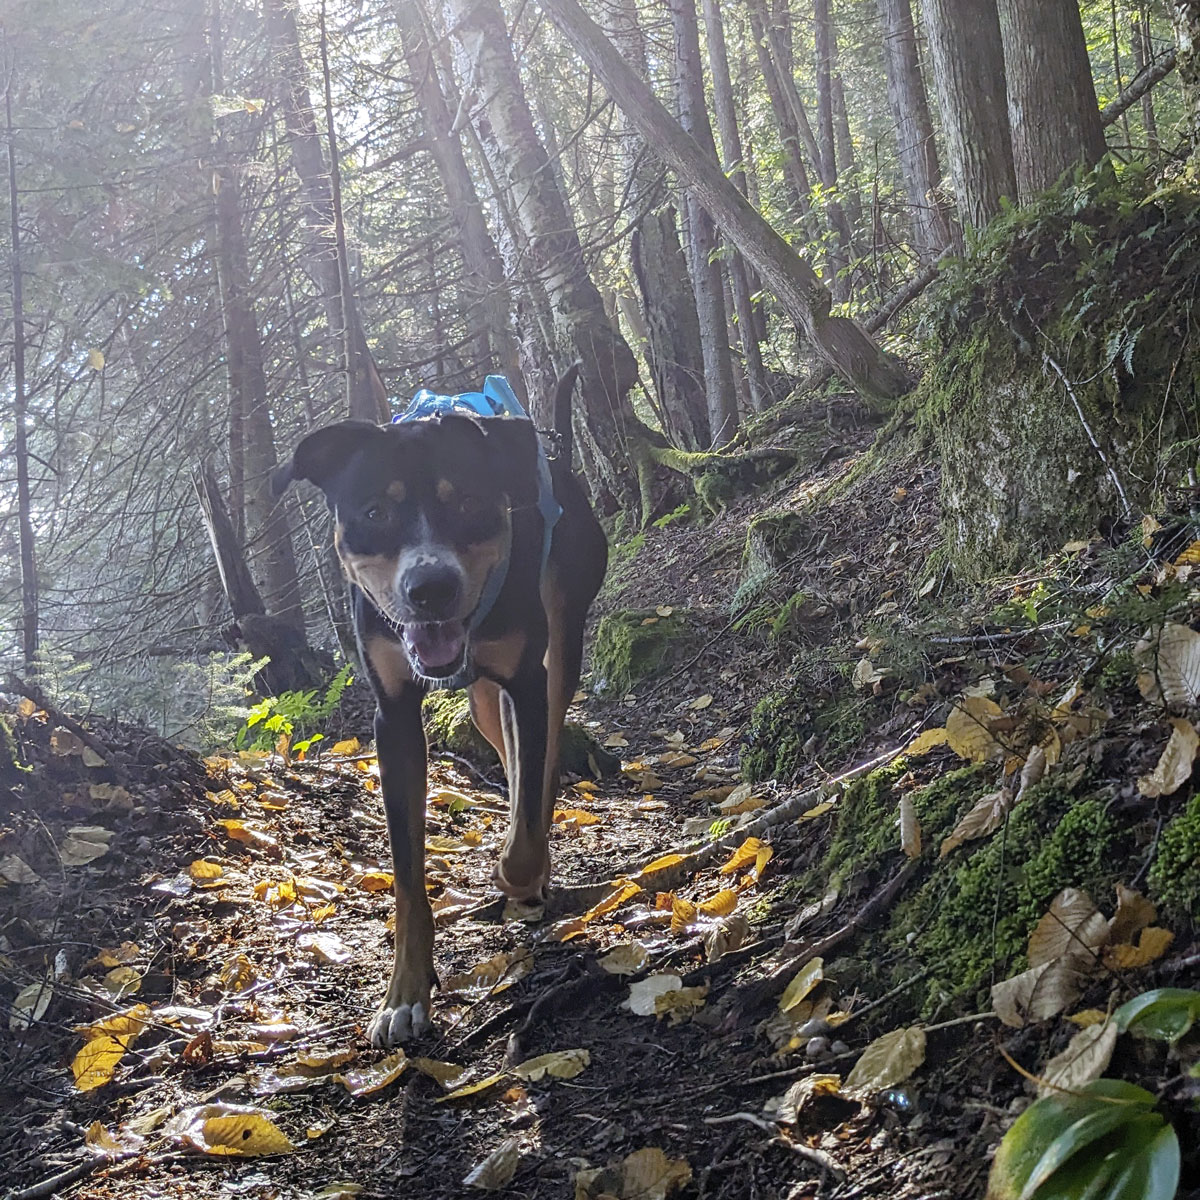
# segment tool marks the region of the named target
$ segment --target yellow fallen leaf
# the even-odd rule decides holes
[[[1082,1028],[1087,1028],[1102,1023],[1108,1019],[1108,1013],[1099,1009],[1092,1008],[1083,1010],[1067,1016],[1067,1020]]]
[[[752,863],[756,863],[756,870],[761,869],[757,865],[760,854],[764,850],[768,851],[763,865],[770,856],[770,847],[756,837],[750,837],[745,840],[733,853],[729,859],[719,868],[719,873],[724,875],[731,874],[748,866]]]
[[[1174,561],[1174,565],[1179,566],[1185,566],[1200,565],[1200,539],[1190,543],[1177,557]]]
[[[75,1031],[87,1040],[103,1037],[109,1037],[128,1042],[132,1042],[146,1027],[151,1011],[149,1005],[141,1002],[129,1008],[110,1015],[97,1022],[75,1027]]]
[[[823,958],[815,957],[809,960],[797,973],[785,990],[779,1002],[779,1009],[783,1012],[790,1012],[805,999],[817,984],[823,980]]]
[[[631,1153],[623,1160],[602,1168],[577,1171],[574,1180],[574,1200],[665,1200],[670,1193],[690,1182],[692,1174],[689,1164],[684,1160],[671,1159],[658,1147],[648,1147]]]
[[[1123,970],[1140,968],[1160,958],[1166,951],[1174,940],[1174,933],[1162,928],[1151,926],[1142,930],[1136,946],[1127,944],[1106,947],[1103,954],[1103,960],[1106,966],[1115,970]]]
[[[492,1089],[505,1080],[506,1076],[503,1072],[498,1072],[477,1081],[462,1086],[435,1100],[435,1103],[441,1103],[460,1100],[479,1095]]]
[[[232,1104],[207,1104],[183,1110],[167,1124],[166,1131],[186,1147],[208,1155],[250,1157],[290,1153],[296,1148],[264,1110]]]
[[[736,907],[738,900],[738,891],[731,889],[723,889],[697,906],[697,911],[699,915],[707,917],[721,917],[732,913]]]
[[[223,827],[230,838],[237,841],[260,848],[275,848],[278,844],[277,840],[261,828],[239,819],[220,819],[216,823]]]
[[[533,965],[532,953],[526,948],[519,948],[511,952],[501,952],[466,972],[449,977],[443,984],[444,991],[462,992],[469,995],[481,996],[501,991],[529,973]]]
[[[330,753],[334,755],[353,755],[358,753],[360,749],[360,744],[358,739],[356,737],[336,742],[331,748]]]
[[[986,696],[970,695],[959,698],[946,721],[946,740],[951,749],[962,758],[975,762],[984,762],[999,746],[991,731],[991,722],[1002,714],[1000,706]]]
[[[659,605],[655,610],[658,616],[664,618],[670,617],[674,611],[674,607],[667,605]]]
[[[370,870],[362,873],[355,881],[365,890],[370,892],[391,891],[394,881],[394,875],[390,872],[379,870]]]
[[[924,1061],[926,1042],[924,1027],[918,1025],[898,1029],[884,1035],[868,1045],[845,1080],[842,1091],[848,1095],[868,1096],[873,1093],[895,1086],[909,1078]]]
[[[631,880],[618,881],[609,895],[596,904],[584,914],[581,919],[586,923],[614,911],[641,892],[642,888],[638,883]]]
[[[218,880],[224,873],[224,869],[221,865],[202,859],[196,859],[189,865],[189,874],[193,880],[200,882]]]
[[[445,1089],[453,1089],[461,1080],[467,1069],[457,1064],[432,1059],[424,1057],[419,1057],[411,1060],[414,1069],[434,1080]]]
[[[797,819],[797,823],[801,823],[819,818],[832,810],[835,806],[835,801],[826,800],[807,810]]]
[[[678,935],[682,933],[697,920],[697,906],[691,901],[676,897],[673,902],[670,928],[672,933]]]
[[[96,348],[90,348],[87,352],[87,360],[89,367],[95,371],[99,371],[103,370],[106,361],[105,356],[102,351]]]
[[[128,966],[119,966],[107,972],[102,981],[102,985],[115,1001],[140,991],[141,983],[141,975],[135,968]]]
[[[461,853],[465,846],[460,839],[431,835],[426,837],[426,848],[428,852],[435,854],[448,854]]]
[[[582,809],[570,808],[566,809],[555,809],[553,815],[553,821],[567,829],[579,828],[600,823],[602,819],[595,814]]]
[[[570,1079],[580,1074],[590,1063],[590,1051],[584,1048],[550,1052],[522,1062],[513,1068],[514,1073],[527,1081],[536,1082],[549,1075],[555,1078]]]
[[[399,1078],[407,1067],[408,1061],[405,1053],[401,1048],[379,1061],[349,1072],[334,1074],[333,1080],[341,1084],[352,1096],[361,1096],[378,1092]]]
[[[1194,761],[1200,746],[1200,735],[1190,721],[1182,718],[1171,718],[1172,733],[1153,771],[1148,775],[1140,777],[1137,782],[1139,793],[1150,798],[1172,794],[1191,777]]]
[[[684,855],[676,853],[672,853],[653,860],[640,869],[635,875],[631,877],[631,881],[643,884],[655,874],[669,869],[684,861]]]

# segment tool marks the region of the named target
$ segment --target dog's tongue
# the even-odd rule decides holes
[[[411,649],[425,667],[432,668],[446,667],[455,663],[461,655],[466,635],[465,625],[460,620],[432,623],[416,623],[405,626],[405,634]]]

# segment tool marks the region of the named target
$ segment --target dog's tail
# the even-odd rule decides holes
[[[575,361],[557,381],[554,403],[554,426],[559,445],[558,458],[569,470],[572,466],[573,448],[573,437],[571,415],[572,400],[575,386],[582,365],[581,361]]]

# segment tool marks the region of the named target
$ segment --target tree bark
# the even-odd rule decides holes
[[[579,440],[582,447],[593,452],[592,473],[610,497],[626,509],[636,510],[638,495],[626,438],[640,426],[627,395],[637,376],[636,360],[622,336],[609,322],[598,290],[588,274],[578,234],[549,167],[548,155],[536,132],[498,0],[445,0],[445,8],[454,36],[474,66],[480,92],[486,97],[486,115],[497,154],[493,167],[506,187],[518,225],[524,233],[531,264],[540,277],[552,307],[558,353],[564,363],[576,359],[582,362],[581,374],[588,435]]]
[[[423,6],[411,0],[394,0],[392,6],[413,91],[429,138],[429,146],[458,235],[458,243],[465,269],[463,285],[467,324],[477,328],[477,352],[483,364],[494,365],[515,376],[520,370],[506,299],[502,265],[480,203],[439,77],[430,45],[429,22]]]
[[[722,17],[717,0],[703,0],[709,64],[713,82],[713,106],[716,115],[725,173],[744,196],[747,192],[747,180]],[[766,387],[757,322],[751,297],[756,288],[742,254],[735,251],[730,261],[729,280],[736,314],[739,340],[742,347],[745,374],[751,409],[757,412],[766,407]]]
[[[738,416],[724,293],[722,264],[717,254],[720,245],[715,223],[692,188],[687,189],[689,262],[700,326],[710,444],[716,446],[726,445],[738,428]],[[694,0],[668,0],[674,32],[676,90],[681,128],[691,136],[715,166],[719,162],[708,117],[699,44],[698,26]]]
[[[575,0],[543,0],[543,7],[658,154],[698,196],[730,240],[755,267],[789,316],[803,328],[815,350],[849,381],[869,396],[892,400],[912,387],[912,378],[898,362],[882,351],[853,320],[831,316],[831,296],[807,263],[797,256],[703,151],[669,115],[644,81],[632,70]]]
[[[1131,37],[1135,67],[1135,81],[1139,78],[1153,60],[1153,48],[1150,36],[1150,27],[1147,9],[1144,4],[1139,4],[1135,14],[1136,18]],[[1153,98],[1148,88],[1141,98],[1142,121],[1149,155],[1152,161],[1156,161],[1159,154],[1159,143]],[[1103,110],[1101,116],[1103,122]]]
[[[980,229],[999,211],[1001,197],[1016,198],[1017,193],[1004,74],[1004,62],[996,0],[922,0],[950,167],[963,223]]]
[[[896,139],[901,171],[913,216],[914,241],[922,259],[929,261],[956,237],[947,207],[939,196],[941,170],[926,91],[920,70],[917,43],[909,0],[878,0],[889,105],[896,125]]]
[[[1172,18],[1177,50],[1177,62],[1185,109],[1185,127],[1193,158],[1200,157],[1200,0],[1172,0]]]
[[[1013,157],[1019,200],[1024,204],[1080,163],[1090,166],[1099,161],[1106,149],[1082,25],[1078,0],[997,0],[1005,67],[1006,88]]]
[[[386,419],[388,408],[386,392],[366,340],[355,296],[344,284],[350,274],[335,232],[340,219],[312,105],[293,3],[289,0],[264,0],[264,15],[273,46],[280,105],[283,113],[292,165],[301,184],[301,208],[308,239],[307,267],[320,294],[331,339],[337,348],[334,358],[344,363],[348,415],[374,421]]]

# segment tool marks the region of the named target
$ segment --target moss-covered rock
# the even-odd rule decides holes
[[[1022,565],[1121,514],[1123,493],[1134,512],[1155,511],[1156,491],[1182,474],[1191,461],[1188,442],[1200,393],[1200,365],[1179,358],[1180,339],[1190,320],[1189,284],[1200,247],[1195,187],[1160,188],[1129,173],[1120,181],[1103,169],[1084,182],[1068,181],[1030,206],[996,221],[970,259],[947,268],[933,307],[940,315],[927,373],[915,398],[920,425],[936,443],[941,457],[944,533],[955,571],[961,578],[977,579]]]
[[[598,624],[591,650],[591,669],[595,688],[606,693],[620,695],[630,690],[636,683],[660,670],[667,662],[684,632],[684,623],[677,612],[663,618],[651,609],[617,610],[603,617]]]
[[[463,691],[436,691],[429,694],[424,701],[423,714],[427,735],[433,748],[460,756],[481,769],[498,766],[499,757],[471,720],[467,694]],[[598,743],[586,729],[574,723],[566,723],[560,745],[560,764],[565,773],[587,777],[608,777],[619,771],[620,761]]]
[[[1200,926],[1200,794],[1192,797],[1184,808],[1165,825],[1160,836],[1157,852],[1148,877],[1150,894],[1172,918]]]

